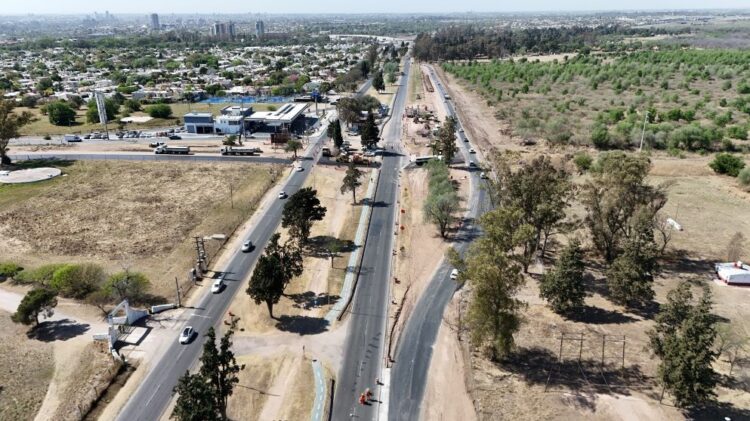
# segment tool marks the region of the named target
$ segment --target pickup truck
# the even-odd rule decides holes
[[[186,154],[184,155],[190,154],[190,146],[174,146],[162,145],[155,148],[154,151],[155,154]]]
[[[225,146],[220,149],[221,155],[240,155],[251,156],[262,153],[262,149],[255,147],[243,147],[229,146]]]

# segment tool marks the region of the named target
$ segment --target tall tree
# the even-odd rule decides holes
[[[620,252],[622,240],[630,235],[631,219],[642,207],[648,209],[653,218],[666,203],[666,196],[663,186],[651,186],[645,180],[650,168],[649,158],[641,155],[627,154],[623,152],[612,152],[601,155],[593,169],[591,180],[584,185],[582,199],[587,212],[585,222],[589,229],[595,247],[608,262],[612,262]]]
[[[378,48],[377,44],[371,44],[368,48],[366,59],[370,69],[374,68],[378,61]]]
[[[363,175],[362,171],[357,167],[353,161],[350,162],[345,175],[341,188],[340,187],[341,194],[345,194],[346,192],[351,191],[353,200],[353,204],[356,204],[356,191],[362,184],[360,180]]]
[[[423,206],[424,219],[433,223],[438,227],[441,237],[446,238],[448,229],[455,220],[455,215],[460,209],[460,199],[456,193],[454,186],[451,180],[449,169],[445,162],[437,160],[433,160],[427,164],[428,176],[428,194]]]
[[[15,105],[13,101],[5,100],[0,100],[0,166],[11,164],[11,160],[7,155],[9,141],[20,136],[19,129],[30,122],[32,118],[32,114],[27,111],[19,113],[14,112]]]
[[[437,136],[436,143],[437,149],[439,149],[443,157],[444,162],[448,165],[450,165],[458,150],[456,143],[456,134],[455,136],[457,122],[455,118],[451,116],[449,116],[439,130]]]
[[[179,394],[172,416],[182,421],[227,420],[226,410],[229,396],[233,394],[234,387],[239,382],[238,373],[245,367],[238,365],[231,349],[235,326],[234,322],[221,339],[217,349],[215,332],[213,327],[209,327],[203,347],[203,352],[200,359],[201,367],[198,372],[192,375],[188,372],[180,379],[174,391]]]
[[[376,145],[378,140],[379,130],[375,122],[373,111],[369,111],[365,122],[361,129],[361,139],[363,146],[368,148],[372,148]]]
[[[616,258],[607,271],[607,283],[612,301],[618,304],[634,307],[642,306],[654,298],[652,283],[658,269],[657,261],[659,250],[654,239],[652,217],[649,210],[642,209],[633,221],[632,235],[626,239],[622,254]]]
[[[557,313],[568,314],[583,307],[586,293],[583,279],[584,267],[579,240],[572,240],[567,247],[563,250],[559,259],[552,270],[544,274],[540,283],[540,297],[548,301],[551,308]]]
[[[47,105],[47,111],[49,122],[54,125],[61,126],[67,126],[75,124],[76,112],[66,101],[56,101]]]
[[[284,206],[282,217],[282,227],[288,228],[291,236],[295,238],[301,243],[307,242],[313,222],[322,220],[326,213],[326,208],[321,205],[320,201],[317,197],[317,190],[310,187],[306,187],[299,190],[288,199]]]
[[[44,288],[35,288],[28,292],[21,301],[16,311],[11,317],[14,322],[27,325],[31,324],[38,325],[39,322],[38,317],[41,313],[47,317],[53,316],[54,308],[57,304],[56,292],[50,289]]]
[[[373,87],[376,91],[381,92],[385,90],[385,84],[382,70],[378,69],[374,74],[372,84]]]
[[[246,292],[257,304],[266,303],[270,318],[275,318],[273,314],[273,305],[278,302],[288,284],[295,276],[299,276],[303,272],[302,255],[298,245],[293,241],[287,241],[284,245],[279,244],[280,234],[276,233],[271,238],[263,256],[259,258],[252,275]]]
[[[332,123],[333,129],[333,133],[332,137],[334,145],[337,149],[341,149],[343,145],[343,136],[340,121],[341,120],[337,119]]]
[[[694,304],[690,283],[683,282],[667,294],[667,302],[661,309],[655,320],[655,328],[648,332],[652,351],[661,359],[658,370],[658,376],[663,385],[674,397],[678,406],[683,408],[699,406],[712,399],[715,395],[714,390],[718,377],[712,366],[718,355],[713,346],[717,335],[715,318],[711,313],[712,303],[710,289],[703,287],[703,294],[699,302]]]
[[[289,139],[291,140],[288,140],[285,147],[285,151],[288,152],[293,152],[293,159],[297,160],[297,151],[301,149],[302,148],[302,144],[299,140],[293,139]]]

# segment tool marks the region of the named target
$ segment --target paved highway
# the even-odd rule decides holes
[[[391,370],[388,418],[395,421],[419,419],[433,348],[446,306],[457,289],[456,283],[449,277],[453,268],[447,261],[443,261],[410,315],[398,341],[394,364]],[[473,222],[488,206],[485,196],[485,190],[479,188],[481,181],[478,170],[471,173],[472,188],[468,214],[458,234],[462,241],[455,246],[462,254],[468,247],[471,240],[478,234],[479,229]],[[478,162],[476,157],[469,153],[470,144],[464,134],[459,123],[457,128],[460,147],[464,162],[471,160]],[[431,68],[430,75],[437,90],[442,98],[445,94],[443,87]],[[449,115],[457,116],[450,100],[444,103]]]
[[[375,388],[375,379],[381,376],[387,325],[390,271],[398,184],[398,174],[401,164],[401,156],[394,153],[384,156],[374,201],[380,205],[374,207],[361,264],[361,270],[350,311],[350,321],[344,348],[344,358],[338,374],[332,416],[332,420],[347,420],[353,417],[359,420],[372,420],[377,418],[380,404],[362,406],[356,401],[366,388]],[[385,128],[382,136],[386,149],[399,150],[401,131],[401,117],[405,108],[410,61],[406,59],[404,66],[404,74],[393,105],[392,118]]]
[[[251,253],[243,253],[239,250],[234,251],[225,269],[227,286],[220,294],[212,294],[207,288],[185,324],[195,328],[199,335],[190,344],[182,345],[175,340],[162,356],[149,370],[135,392],[130,398],[118,415],[117,420],[126,421],[156,420],[160,418],[172,399],[173,389],[179,378],[195,365],[201,353],[205,334],[209,327],[218,325],[222,316],[227,310],[234,296],[241,288],[246,277],[264,249],[265,245],[280,223],[284,200],[276,200],[264,213],[248,237],[256,247]],[[292,195],[301,187],[320,155],[320,145],[325,136],[321,136],[311,141],[315,144],[300,162],[305,171],[293,172],[282,188],[287,194]],[[368,90],[371,80],[358,91],[358,95]]]

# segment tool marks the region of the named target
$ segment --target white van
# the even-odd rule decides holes
[[[80,142],[83,140],[77,135],[67,134],[65,135],[64,136],[64,140],[67,142]]]

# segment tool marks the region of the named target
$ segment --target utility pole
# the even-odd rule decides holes
[[[648,116],[648,110],[646,110],[643,123],[641,140],[640,141],[639,152],[643,151],[642,150],[644,140],[645,132],[645,127],[647,122]]]
[[[175,277],[175,285],[176,289],[177,305],[179,307],[181,307],[181,301],[180,290],[177,277]]]

